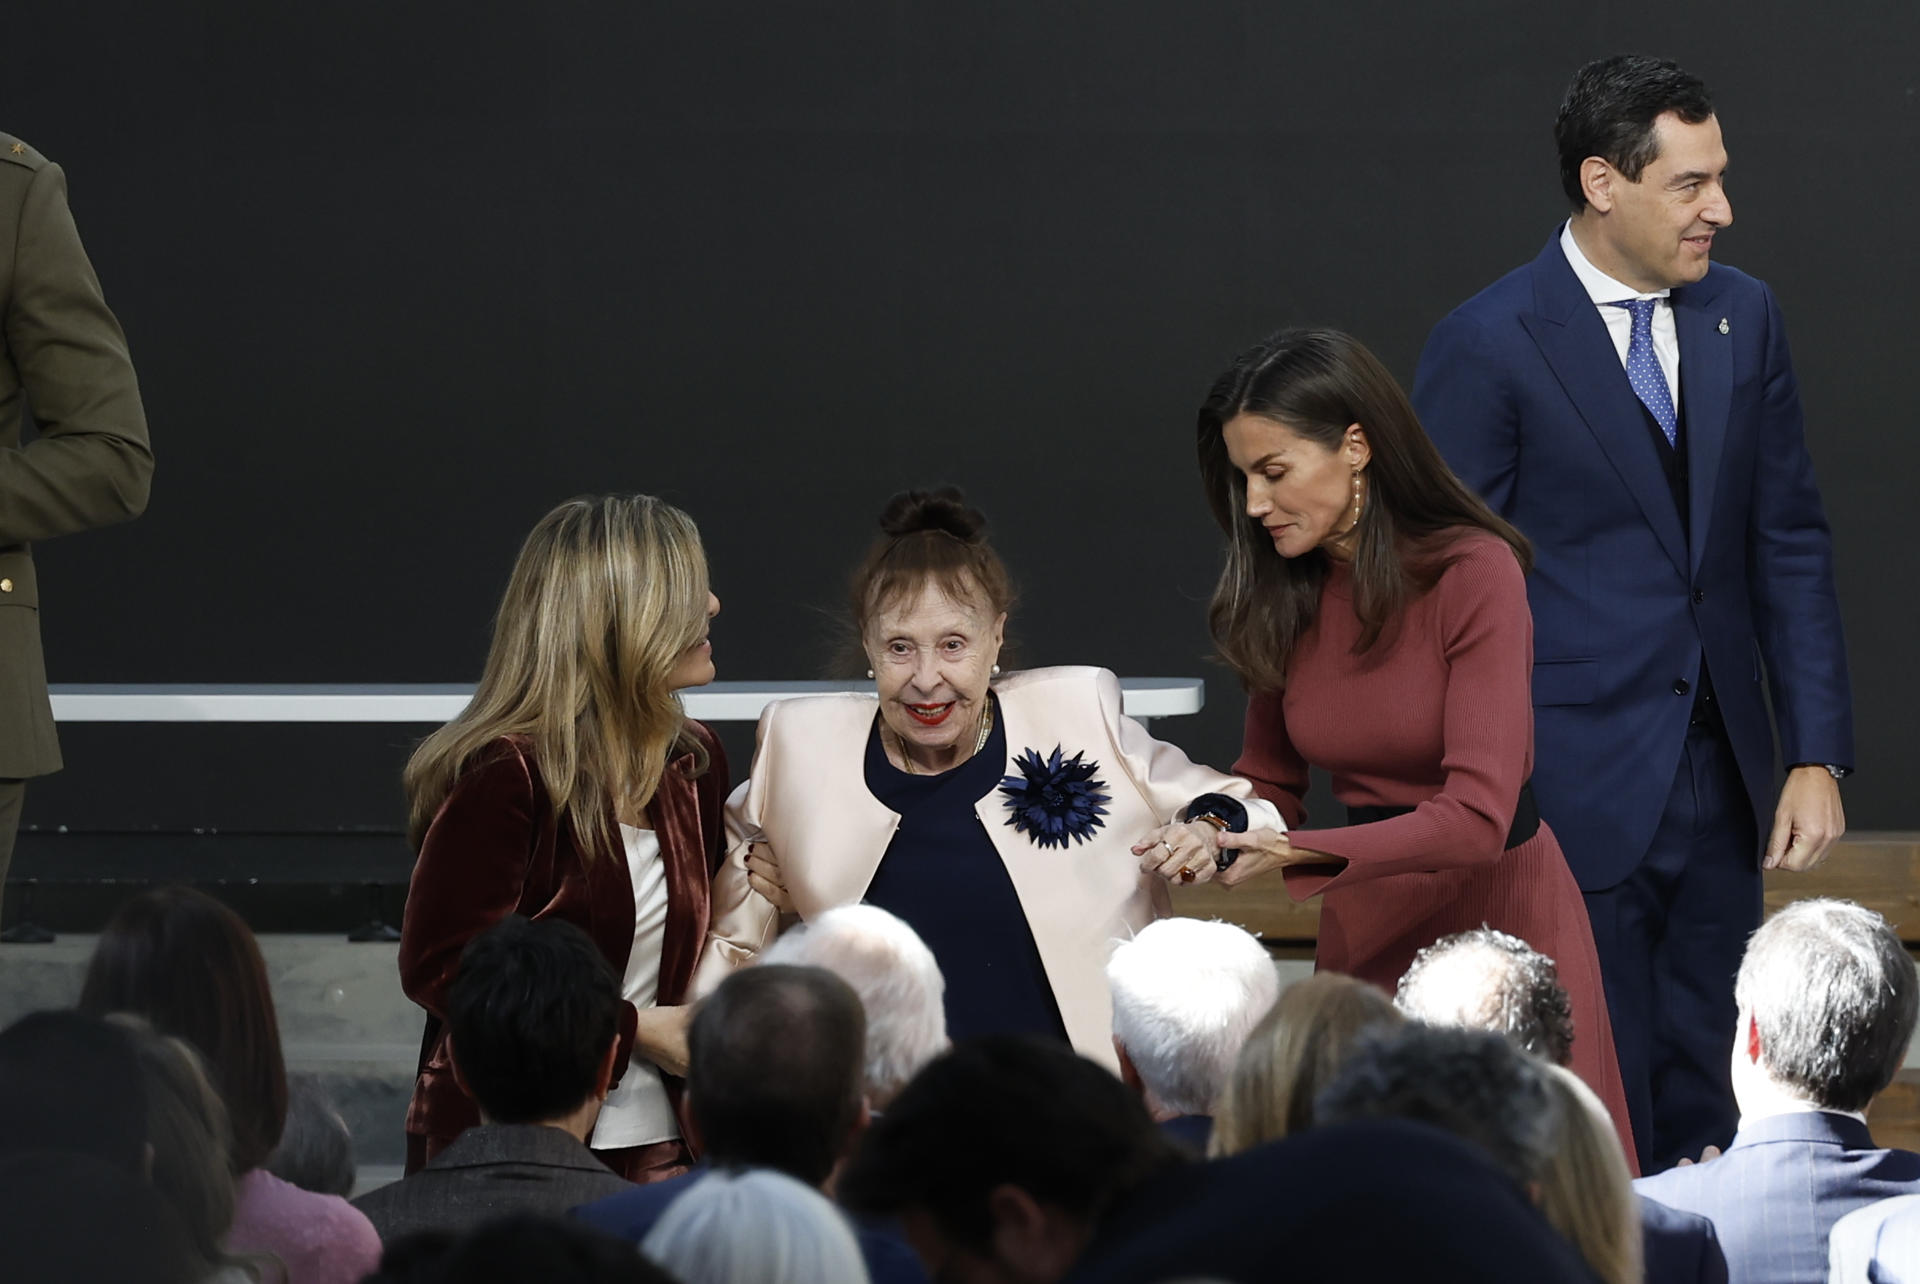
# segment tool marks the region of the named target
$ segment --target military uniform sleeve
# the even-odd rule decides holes
[[[57,165],[45,164],[33,172],[17,214],[15,242],[0,249],[10,255],[4,319],[5,356],[12,370],[0,370],[0,382],[18,382],[12,389],[0,387],[0,398],[24,396],[38,428],[37,440],[0,449],[0,546],[35,541],[126,520],[142,512],[147,502],[153,464],[144,412],[121,326],[108,308],[67,206],[65,180]]]

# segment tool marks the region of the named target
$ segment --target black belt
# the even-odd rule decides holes
[[[1539,829],[1540,819],[1537,803],[1528,780],[1521,785],[1512,823],[1504,844],[1503,850],[1512,850],[1532,838]],[[1368,805],[1346,807],[1348,825],[1368,824],[1408,814],[1417,809],[1410,806],[1387,806]]]

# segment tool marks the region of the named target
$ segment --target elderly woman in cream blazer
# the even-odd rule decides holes
[[[868,901],[901,916],[928,942],[945,973],[950,1034],[1026,1033],[1064,1037],[1082,1054],[1115,1066],[1105,965],[1113,945],[1167,911],[1163,876],[1219,860],[1219,832],[1280,827],[1279,814],[1243,781],[1197,765],[1123,715],[1119,680],[1103,669],[1069,666],[999,676],[997,661],[1011,592],[1006,570],[982,536],[984,521],[954,491],[897,496],[882,516],[883,536],[853,580],[852,607],[877,690],[775,702],[763,713],[751,776],[727,803],[729,854],[714,883],[713,924],[694,990],[704,992],[775,939],[785,910],[804,920],[835,906]]]

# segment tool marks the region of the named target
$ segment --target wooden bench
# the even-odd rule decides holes
[[[1828,896],[1855,901],[1881,914],[1892,924],[1910,950],[1920,954],[1920,831],[1879,831],[1849,834],[1820,868],[1803,874],[1772,872],[1765,875],[1765,904],[1768,914],[1795,900]],[[1318,930],[1319,902],[1293,903],[1279,876],[1263,878],[1236,890],[1210,885],[1172,889],[1174,910],[1179,915],[1228,920],[1260,936],[1277,958],[1311,958]],[[1920,1066],[1910,1065],[1874,1104],[1869,1118],[1879,1144],[1920,1151]]]

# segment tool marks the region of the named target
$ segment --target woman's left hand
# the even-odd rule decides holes
[[[1216,877],[1221,832],[1203,820],[1166,825],[1151,831],[1132,847],[1132,853],[1141,858],[1141,869],[1155,873],[1170,882],[1186,885],[1204,883]]]
[[[795,909],[791,897],[785,886],[778,862],[769,844],[756,842],[749,846],[746,863],[750,886],[773,906],[777,913],[783,916],[795,914]]]

